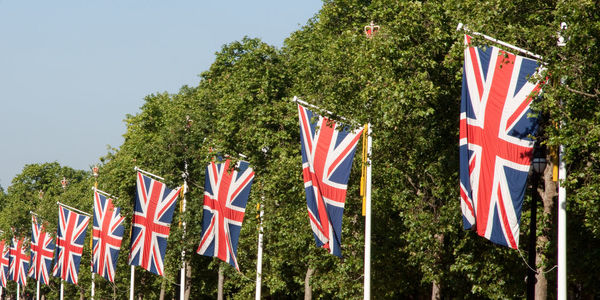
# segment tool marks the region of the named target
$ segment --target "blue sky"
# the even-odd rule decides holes
[[[322,4],[320,0],[291,1],[287,0],[247,1],[66,1],[48,1],[0,0],[0,137],[0,185],[6,188],[16,174],[20,173],[25,164],[57,161],[63,165],[86,170],[107,152],[107,144],[117,148],[123,141],[125,115],[137,113],[146,95],[159,92],[176,93],[182,85],[196,85],[199,79],[198,75],[209,67],[222,45],[248,36],[257,37],[270,44],[281,47],[285,38],[318,12]]]

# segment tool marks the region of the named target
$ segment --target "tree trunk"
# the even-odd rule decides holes
[[[552,218],[554,211],[554,201],[558,194],[557,191],[557,182],[553,182],[553,169],[556,164],[556,160],[553,160],[549,154],[547,157],[548,164],[544,172],[543,178],[544,180],[544,189],[538,189],[543,203],[543,210],[542,223],[538,228],[542,228],[542,234],[537,237],[536,258],[537,271],[535,289],[535,299],[547,299],[547,295],[548,281],[544,272],[546,267],[547,259],[547,251],[546,249],[550,240],[552,231]]]
[[[315,269],[308,267],[305,277],[305,281],[304,286],[305,286],[304,293],[304,299],[307,300],[311,300],[312,298],[312,289],[310,285],[310,280],[313,275],[315,271]]]
[[[224,279],[223,268],[221,264],[220,264],[219,268],[218,279],[218,295],[217,299],[219,300],[223,300],[223,291]]]
[[[434,237],[438,243],[439,248],[440,249],[436,251],[435,256],[435,262],[437,265],[441,265],[441,252],[443,247],[444,239],[444,234],[435,234]],[[432,294],[431,299],[434,300],[440,300],[441,298],[441,289],[440,280],[438,279],[434,279],[432,283]]]
[[[440,286],[438,282],[434,281],[432,284],[432,295],[431,299],[434,300],[440,300],[441,298],[441,293]]]
[[[160,300],[164,300],[165,298],[166,283],[166,279],[165,281],[164,277],[161,283],[161,288],[159,298]]]
[[[186,263],[186,268],[185,285],[184,300],[189,300],[191,291],[191,275],[192,269],[190,264],[188,263]]]

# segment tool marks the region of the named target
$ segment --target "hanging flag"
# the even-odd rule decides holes
[[[302,160],[303,164],[303,175],[309,219],[317,246],[325,248],[332,254],[341,257],[341,234],[342,220],[348,180],[357,143],[361,136],[362,129],[351,131],[349,127],[343,124],[339,124],[327,118],[319,116],[302,106],[298,105],[299,112]]]
[[[536,61],[504,51],[495,47],[478,48],[469,46],[465,51],[460,120],[460,190],[464,229],[475,229],[478,234],[496,243],[517,249],[518,245],[521,210],[533,149],[534,142],[530,137],[537,131],[537,118],[531,115],[530,103],[540,90],[540,83],[533,83],[528,80],[536,73],[538,66]],[[465,43],[470,44],[470,37],[465,35]]]
[[[139,172],[137,174],[137,187],[132,226],[129,260],[129,265],[140,266],[151,272],[162,276],[164,268],[163,263],[174,210],[179,192],[181,188],[171,190],[163,183],[146,176]]]
[[[124,219],[120,214],[120,208],[114,206],[111,199],[94,190],[94,211],[93,226],[92,265],[93,272],[96,273],[114,283],[115,270],[117,265],[117,260],[124,231],[123,223]]]
[[[32,215],[32,233],[30,249],[31,247],[31,253],[30,270],[29,268],[28,276],[33,278],[47,285],[49,284],[49,273],[54,253],[55,245],[51,236],[46,231],[43,225],[38,222],[36,216]]]
[[[254,175],[253,169],[249,167],[249,163],[241,160],[232,171],[228,158],[224,163],[217,163],[211,162],[206,171],[204,198],[204,205],[201,241],[196,253],[203,255],[217,257],[230,264],[239,271],[239,266],[237,260],[237,249],[239,236]]]
[[[8,275],[9,275],[9,265],[10,261],[9,256],[9,250],[10,250],[5,240],[1,240],[0,243],[0,283],[2,287],[6,288]]]
[[[59,219],[57,231],[57,237],[56,246],[57,250],[55,254],[55,264],[52,271],[53,275],[61,278],[69,283],[77,284],[78,280],[78,272],[86,234],[86,229],[89,222],[89,216],[77,213],[59,204]]]
[[[9,278],[14,281],[21,285],[26,285],[26,276],[29,266],[29,262],[30,258],[29,253],[28,255],[24,246],[24,238],[16,239],[18,238],[13,238],[12,244],[9,252],[10,259],[9,274]]]

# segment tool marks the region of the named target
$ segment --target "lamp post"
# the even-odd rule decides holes
[[[528,269],[527,282],[527,299],[535,299],[535,295],[536,271],[532,269],[536,266],[536,245],[537,237],[536,232],[537,228],[536,223],[536,216],[538,199],[539,195],[537,189],[539,182],[540,174],[543,174],[546,164],[545,152],[543,148],[536,144],[534,151],[532,163],[531,186],[531,197],[532,201],[531,208],[529,240],[529,248],[528,265],[531,267]]]

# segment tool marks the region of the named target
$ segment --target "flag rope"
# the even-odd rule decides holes
[[[517,249],[524,263],[527,267],[527,268],[531,270],[536,274],[544,274],[548,273],[552,271],[558,267],[559,266],[555,264],[553,267],[548,270],[539,272],[528,264],[523,255],[520,249]]]

